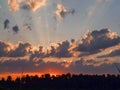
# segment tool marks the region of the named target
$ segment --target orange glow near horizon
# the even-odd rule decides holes
[[[18,77],[22,78],[20,77],[28,75],[31,76],[39,75],[37,76],[40,77],[40,76],[46,74],[50,74],[51,76],[54,75],[55,76],[63,74],[65,72],[59,71],[47,70],[49,71],[37,72],[33,72],[19,73],[20,72],[16,73],[6,73],[8,72],[4,73],[1,73],[0,76],[0,81],[2,78],[7,79],[8,76],[11,76],[14,81],[17,77]]]

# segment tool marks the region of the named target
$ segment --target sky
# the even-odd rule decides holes
[[[54,72],[65,73],[69,72],[72,73],[97,74],[104,74],[108,73],[113,74],[119,74],[118,69],[120,66],[120,29],[119,31],[120,25],[120,10],[119,12],[120,4],[120,0],[0,0],[0,74],[7,73],[35,72],[44,73],[50,73]]]

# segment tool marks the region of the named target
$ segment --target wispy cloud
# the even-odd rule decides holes
[[[70,10],[66,8],[61,4],[57,4],[57,10],[55,11],[56,17],[57,15],[60,20],[61,20],[68,14],[74,14],[75,12],[75,10],[74,9]]]
[[[57,4],[57,11],[56,9],[55,14],[61,19],[63,19],[64,18],[66,14],[68,14],[69,11],[62,5],[61,4]]]
[[[110,2],[112,0],[95,0],[99,3],[106,2]]]

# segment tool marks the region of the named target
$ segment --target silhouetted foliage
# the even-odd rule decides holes
[[[74,74],[72,75],[70,73],[59,75],[56,76],[48,74],[41,75],[41,77],[37,76],[38,75],[32,76],[27,75],[20,78],[21,77],[18,77],[14,80],[13,81],[11,76],[8,76],[6,80],[3,77],[0,81],[0,90],[34,90],[32,89],[37,90],[120,90],[120,75],[109,75],[111,74],[103,75],[82,75],[84,74],[76,75]]]

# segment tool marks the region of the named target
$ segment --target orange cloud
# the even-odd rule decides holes
[[[56,9],[55,14],[61,19],[63,19],[68,12],[69,14],[69,10],[67,10],[63,5],[59,4],[57,4],[57,11]]]
[[[17,3],[21,3],[25,0],[16,0],[19,2]]]
[[[20,9],[29,9],[34,12],[35,11],[40,8],[46,5],[46,0],[26,0],[28,1],[22,0],[8,0],[8,3],[10,11],[15,12],[19,10]],[[22,7],[21,4],[20,3],[22,3]]]
[[[14,12],[18,10],[19,10],[19,5],[16,0],[8,0],[8,3],[10,11]]]
[[[40,8],[46,5],[46,0],[40,0],[42,1],[36,0],[28,0],[30,1],[26,2],[26,4],[29,8],[30,10],[34,12],[35,11],[39,8]]]

